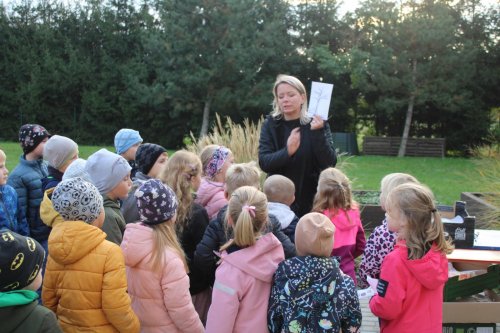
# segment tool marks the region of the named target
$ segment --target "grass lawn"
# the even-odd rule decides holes
[[[340,157],[339,162],[340,167],[352,181],[354,190],[379,190],[380,182],[384,175],[394,172],[403,172],[412,174],[419,180],[431,188],[440,204],[451,205],[460,198],[460,192],[498,192],[499,182],[498,174],[500,170],[500,161],[493,159],[442,158],[406,157],[402,158],[379,156],[354,156],[350,157]],[[0,142],[0,149],[4,150],[7,155],[7,166],[10,171],[17,165],[21,149],[18,143],[10,142]],[[79,146],[80,157],[85,158],[102,147],[94,146]],[[108,146],[107,150],[114,151],[114,147]],[[169,155],[174,152],[169,150]]]
[[[498,192],[499,181],[498,174],[500,170],[500,162],[495,159],[439,158],[419,157],[406,157],[402,158],[381,156],[354,156],[340,159],[341,168],[353,182],[353,189],[362,190],[379,190],[381,180],[385,175],[395,172],[402,172],[412,174],[421,182],[429,186],[433,191],[440,204],[451,205],[460,198],[460,192]]]

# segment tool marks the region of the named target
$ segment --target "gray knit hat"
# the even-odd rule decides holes
[[[85,170],[86,162],[87,161],[81,158],[77,158],[79,159],[74,160],[67,168],[64,173],[62,178],[63,180],[80,177],[81,178],[86,181],[91,183],[92,182],[89,175]]]
[[[56,187],[52,195],[52,203],[55,210],[61,215],[64,220],[77,221],[82,221],[90,224],[98,218],[103,208],[103,198],[95,186],[81,178],[77,177],[61,181]]]
[[[103,148],[90,156],[87,160],[85,171],[89,174],[90,178],[101,194],[104,195],[112,191],[124,177],[130,173],[131,167],[127,161],[122,157]]]
[[[47,161],[49,165],[56,169],[60,168],[73,157],[78,154],[78,145],[71,139],[67,137],[57,135],[53,135],[46,143],[44,147],[43,158]]]

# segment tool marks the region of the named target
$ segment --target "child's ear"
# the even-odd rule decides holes
[[[229,196],[230,196],[226,189],[224,189],[224,196],[226,200],[229,200]]]

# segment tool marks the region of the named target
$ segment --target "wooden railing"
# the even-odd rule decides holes
[[[408,138],[405,156],[437,157],[445,157],[445,138]],[[374,155],[397,156],[401,141],[401,137],[385,137],[365,136],[363,142],[363,155]]]

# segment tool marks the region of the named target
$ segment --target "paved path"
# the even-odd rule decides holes
[[[361,333],[378,333],[380,332],[379,327],[378,318],[373,315],[370,310],[368,305],[369,299],[361,299],[360,302],[362,314],[362,320]]]

